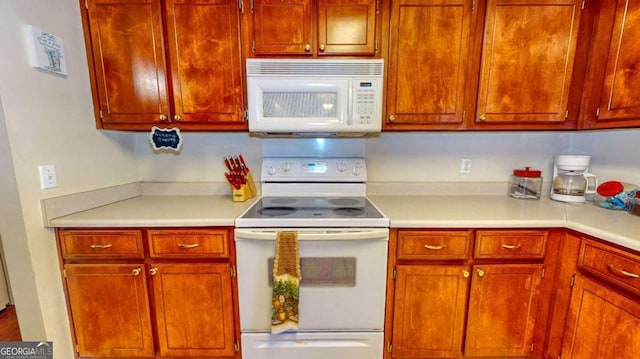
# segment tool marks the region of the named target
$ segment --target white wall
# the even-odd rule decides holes
[[[53,232],[43,227],[39,201],[44,198],[136,181],[138,177],[133,135],[114,132],[95,130],[94,117],[78,0],[0,0],[0,92],[20,206],[12,206],[12,215],[19,215],[25,223],[21,236],[18,223],[11,228],[19,233],[16,239],[22,241],[19,249],[5,246],[11,283],[14,294],[28,291],[32,299],[28,301],[22,296],[15,295],[17,310],[23,337],[28,340],[54,340],[54,358],[72,358],[73,354]],[[28,23],[63,38],[69,75],[64,77],[38,71],[29,65],[24,29]],[[55,189],[40,190],[37,165],[54,164],[57,171],[59,187]]]

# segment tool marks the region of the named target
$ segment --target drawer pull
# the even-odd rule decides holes
[[[199,246],[199,244],[197,243],[194,243],[190,244],[178,244],[178,247],[183,248],[195,248]]]
[[[518,249],[522,247],[519,245],[514,245],[502,244],[501,247],[505,249]]]
[[[441,250],[445,248],[444,246],[440,245],[435,245],[437,246],[425,244],[424,246],[426,249],[435,250]]]
[[[158,270],[156,267],[154,267],[149,270],[149,271],[152,276],[155,276],[157,274]]]
[[[112,245],[110,244],[92,244],[89,246],[93,249],[107,249],[112,247]]]
[[[485,275],[485,271],[481,269],[477,269],[477,273],[479,277],[483,277]]]
[[[135,276],[139,276],[141,272],[141,269],[140,268],[136,268],[132,270],[132,275]]]
[[[638,278],[640,278],[640,275],[630,272],[624,270],[620,268],[616,268],[613,264],[608,264],[608,269],[613,273],[620,276],[637,279]]]

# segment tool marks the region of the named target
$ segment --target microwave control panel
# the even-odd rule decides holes
[[[381,112],[377,107],[381,100],[380,92],[381,90],[377,79],[365,79],[361,80],[355,79],[352,82],[354,107],[353,105],[353,118],[355,126],[367,126],[380,123],[381,119],[377,114]]]

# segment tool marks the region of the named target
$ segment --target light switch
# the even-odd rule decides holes
[[[52,165],[44,165],[38,166],[40,178],[41,189],[48,189],[57,187],[58,186],[55,166],[51,164]]]

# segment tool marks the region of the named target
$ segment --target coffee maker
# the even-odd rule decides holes
[[[553,181],[551,189],[550,198],[559,201],[573,203],[584,203],[588,197],[592,197],[595,194],[597,185],[597,178],[592,174],[588,172],[590,164],[591,156],[571,155],[554,155],[553,177]]]

